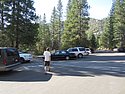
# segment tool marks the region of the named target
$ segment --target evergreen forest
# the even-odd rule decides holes
[[[44,12],[44,14],[40,16],[36,15],[36,11],[34,5],[34,0],[0,0],[0,47],[14,47],[20,50],[31,51],[35,53],[36,54],[40,54],[44,51],[46,47],[50,47],[52,51],[53,50],[67,49],[71,47],[88,47],[94,49],[94,50],[99,49],[109,49],[111,50],[116,47],[125,47],[125,0],[113,0],[112,2],[112,6],[109,12],[109,16],[106,18],[100,20],[92,18],[89,17],[89,10],[91,5],[86,1],[88,0],[68,0],[67,6],[66,9],[66,18],[64,21],[63,16],[63,7],[62,0],[58,0],[58,4],[54,7],[53,8],[49,24],[46,19],[46,15]]]

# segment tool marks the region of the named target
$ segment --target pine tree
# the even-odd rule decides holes
[[[113,25],[113,20],[112,16],[111,16],[107,18],[104,25],[103,29],[103,33],[101,35],[100,41],[101,45],[103,48],[107,48],[112,50],[113,49],[115,45],[114,36],[114,30],[113,32],[114,28]]]
[[[110,42],[111,41],[110,38],[110,30],[109,23],[109,19],[110,18],[106,19],[106,21],[104,25],[104,29],[102,30],[104,30],[102,34],[101,33],[100,42],[100,46],[103,48],[109,48]]]
[[[58,44],[58,40],[59,36],[58,38],[59,32],[58,31],[59,27],[58,20],[58,13],[55,7],[53,8],[53,12],[51,16],[50,28],[51,34],[51,42],[52,40],[51,47],[53,49],[58,49],[59,48]]]
[[[121,47],[125,47],[125,0],[116,0],[116,3],[114,13],[114,35],[115,33],[114,38],[115,36],[114,40],[116,41],[116,46]]]
[[[67,15],[70,10],[71,8],[71,1],[73,0],[68,0],[67,9]]]
[[[8,23],[7,15],[9,12],[10,11],[9,6],[10,1],[4,0],[0,0],[0,32],[1,30],[4,34],[5,32],[3,31],[7,31],[4,29],[6,29],[7,21]]]
[[[46,16],[44,12],[43,20],[40,22],[38,30],[38,35],[37,39],[38,37],[37,43],[37,47],[40,52],[44,51],[45,49],[46,48],[51,46],[50,43],[50,33],[49,26],[46,22]]]
[[[88,47],[94,49],[98,48],[97,47],[97,43],[96,38],[93,32],[92,31],[87,34],[88,36]]]
[[[3,15],[4,9],[4,1],[1,0],[0,3],[0,31],[4,31],[4,15],[3,17],[4,13]]]
[[[19,48],[20,45],[31,45],[29,44],[34,43],[34,41],[36,34],[37,24],[35,24],[35,20],[37,17],[35,13],[35,8],[33,6],[34,3],[33,0],[6,0],[6,1],[4,0],[4,6],[6,10],[3,11],[4,15],[4,23],[5,23],[7,24],[3,27],[6,27],[6,34],[11,42],[10,41],[11,45],[12,46],[18,48]],[[29,40],[31,38],[34,40]]]
[[[64,33],[62,37],[62,48],[66,48],[76,46],[87,46],[85,45],[87,41],[87,37],[85,32],[87,31],[88,27],[88,8],[89,8],[88,4],[86,0],[72,0],[71,2],[70,9],[68,9],[67,20],[66,18],[65,24]]]
[[[60,49],[61,45],[61,41],[62,29],[62,16],[63,12],[61,11],[63,11],[62,6],[63,8],[62,3],[62,1],[60,0],[58,2],[57,8],[58,16],[58,27],[59,25],[58,30],[58,49]]]

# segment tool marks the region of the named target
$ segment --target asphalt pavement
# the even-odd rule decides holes
[[[42,59],[34,59],[34,61],[30,63],[26,63],[24,64],[19,68],[13,71],[9,72],[0,73],[0,93],[3,94],[124,94],[125,92],[125,53],[96,53],[78,60],[58,61],[52,61],[51,66],[51,72],[49,72],[46,76],[43,69],[43,63]]]

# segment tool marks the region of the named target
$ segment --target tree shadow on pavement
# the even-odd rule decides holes
[[[62,62],[62,64],[53,64],[53,72],[56,74],[54,75],[63,76],[79,76],[86,77],[90,76],[88,77],[101,76],[105,75],[112,76],[121,77],[125,77],[125,56],[90,56],[92,57],[88,57],[81,59],[80,59],[74,62],[75,61],[70,61],[69,64],[66,62]]]
[[[123,60],[125,61],[125,56],[96,56],[96,55],[92,55],[85,58],[84,58],[85,61],[118,61],[119,60],[122,61]],[[82,60],[83,60],[83,59]]]
[[[53,61],[51,67],[51,72],[50,72],[46,75],[45,75],[41,61],[33,62],[35,63],[24,64],[17,70],[16,70],[9,72],[1,72],[0,75],[0,81],[4,81],[19,82],[36,82],[49,81],[52,77],[53,75],[58,76],[72,76],[87,77],[104,76],[104,75],[109,76],[121,77],[125,77],[125,56],[87,56],[89,57],[81,58],[83,59],[60,61]]]
[[[62,67],[64,68],[58,67],[54,68],[53,66],[52,71],[54,74],[54,75],[59,76],[75,76],[88,77],[94,77],[94,75],[87,73],[86,74],[83,70],[72,68],[74,67],[70,68],[72,67],[68,68],[66,68]]]
[[[52,75],[53,74],[48,74],[50,73],[46,74],[42,72],[30,71],[32,70],[28,71],[29,70],[25,71],[27,70],[23,71],[19,71],[13,70],[15,71],[1,72],[0,73],[0,81],[9,81],[13,82],[11,81],[18,82],[36,82],[45,81],[49,81],[51,79]]]

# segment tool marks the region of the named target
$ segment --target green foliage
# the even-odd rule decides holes
[[[50,30],[51,32],[51,42],[52,40],[51,44],[51,48],[54,49],[58,49],[58,26],[59,28],[58,19],[58,14],[56,8],[54,6],[53,11],[53,12],[51,16]]]
[[[112,27],[113,24],[112,19],[113,21],[112,17],[108,18],[107,17],[105,24],[104,25],[104,29],[102,30],[104,30],[102,34],[101,33],[100,42],[100,46],[102,46],[104,48],[113,49],[114,45],[114,36],[113,25]]]
[[[6,46],[7,47],[11,46],[10,45],[9,41],[6,35],[7,34],[5,34],[1,32],[0,33],[0,46],[2,47]]]
[[[87,33],[88,37],[88,47],[95,49],[97,48],[97,41],[95,36],[93,32],[89,32]]]
[[[86,32],[88,28],[88,8],[89,8],[87,3],[86,0],[71,0],[73,1],[69,1],[69,5],[67,11],[68,15],[67,13],[67,18],[64,24],[64,32],[62,36],[62,48],[65,49],[69,47],[78,46],[86,46],[87,38],[85,31]]]
[[[107,20],[104,26],[104,29],[102,34],[101,35],[100,42],[100,46],[104,47],[105,48],[113,49],[115,47],[125,47],[125,17],[124,19],[125,15],[125,2],[124,0],[120,1],[122,0],[116,0],[116,2],[113,2],[113,4],[111,9],[110,16]]]
[[[23,49],[28,50],[36,48],[35,52],[39,53],[43,53],[42,52],[46,47],[50,47],[53,49],[66,49],[70,47],[79,46],[90,47],[96,49],[98,45],[99,46],[106,48],[112,49],[114,46],[121,47],[119,46],[125,47],[125,0],[116,0],[113,4],[110,13],[109,18],[104,19],[100,20],[94,19],[88,17],[88,12],[89,6],[87,2],[87,0],[68,0],[67,9],[66,19],[64,22],[62,21],[63,9],[62,1],[60,0],[58,2],[57,7],[54,7],[53,10],[51,17],[50,24],[46,23],[46,17],[45,13],[41,22],[41,19],[39,25],[35,22],[37,18],[36,14],[35,13],[35,9],[33,6],[34,3],[33,0],[0,0],[0,41],[1,39],[0,44],[2,46],[11,46]]]
[[[63,8],[61,0],[58,1],[57,10],[55,6],[53,9],[53,12],[51,16],[50,30],[51,32],[50,31],[51,37],[51,48],[54,49],[60,49],[61,43],[61,39],[63,27],[62,15],[63,13],[62,12],[62,8]]]
[[[110,34],[109,36],[109,30],[107,22],[109,21],[107,21],[105,25],[103,33],[101,34],[100,41],[100,46],[103,48],[110,48],[108,47],[110,43],[109,42],[109,38]]]
[[[57,8],[58,18],[58,27],[59,25],[58,30],[58,49],[62,48],[61,47],[61,42],[62,28],[62,16],[63,12],[62,13],[63,9],[62,1],[60,0],[58,2]]]
[[[114,32],[115,37],[114,40],[116,41],[116,45],[118,46],[125,47],[125,0],[121,1],[122,0],[116,0],[115,8],[114,13],[114,29],[115,27]]]
[[[0,15],[2,19],[2,25],[0,29],[0,31],[7,32],[5,33],[4,33],[8,39],[9,40],[9,44],[12,44],[9,46],[12,46],[18,48],[22,46],[23,45],[27,45],[28,48],[31,44],[35,44],[34,41],[36,36],[37,30],[37,24],[35,24],[35,20],[37,17],[35,13],[35,8],[33,6],[34,3],[33,0],[2,0],[5,2],[0,3],[0,7],[2,7],[0,12],[1,12],[1,15]],[[31,39],[33,40],[30,40]]]
[[[50,33],[49,27],[47,23],[46,22],[46,17],[45,13],[42,21],[43,22],[40,22],[38,30],[37,42],[36,43],[37,49],[39,52],[43,52],[45,49],[46,48],[51,46]]]

